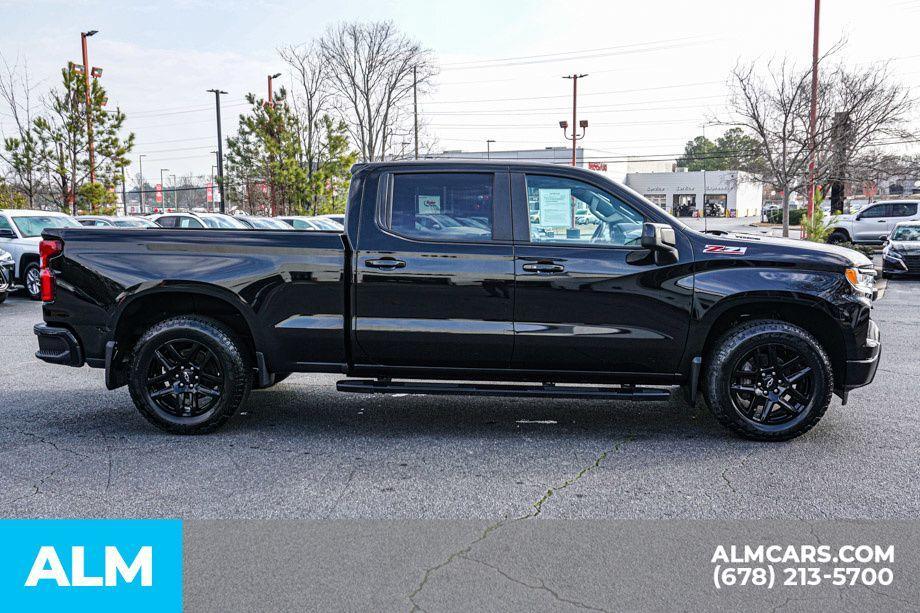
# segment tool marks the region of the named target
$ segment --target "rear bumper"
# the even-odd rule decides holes
[[[78,341],[72,332],[64,328],[51,326],[42,323],[34,325],[34,332],[38,338],[39,349],[34,356],[49,363],[77,367],[83,366],[85,361],[82,349]]]
[[[843,389],[847,391],[870,384],[874,378],[879,365],[881,353],[880,332],[877,324],[869,319],[869,328],[860,359],[848,360],[846,366],[846,374]]]

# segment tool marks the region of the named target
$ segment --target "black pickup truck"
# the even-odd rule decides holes
[[[343,373],[338,389],[343,392],[448,394],[668,401],[672,386],[681,386],[691,403],[701,394],[719,422],[746,437],[782,441],[806,432],[821,419],[835,392],[845,403],[849,390],[871,383],[881,354],[879,329],[870,318],[875,273],[868,258],[854,251],[815,243],[693,231],[638,194],[596,173],[569,167],[531,163],[403,162],[359,165],[353,169],[345,233],[256,230],[56,229],[44,232],[41,248],[44,323],[36,326],[40,359],[57,364],[105,368],[105,383],[111,390],[127,384],[136,407],[152,424],[175,434],[213,431],[233,415],[252,389],[268,388],[293,372]]]

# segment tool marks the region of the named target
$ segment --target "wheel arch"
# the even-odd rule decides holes
[[[25,282],[25,270],[28,265],[32,263],[40,263],[40,256],[35,253],[26,252],[21,255],[17,264],[18,267],[15,275],[23,285]]]
[[[702,356],[704,366],[715,343],[723,334],[738,324],[758,319],[775,319],[798,326],[808,332],[818,340],[830,358],[836,383],[844,380],[846,365],[846,345],[842,330],[834,317],[831,305],[819,297],[798,294],[778,295],[771,291],[769,295],[753,294],[725,300],[711,309],[700,323],[704,333],[697,336],[695,347],[690,351],[691,355]]]
[[[211,318],[226,325],[237,335],[253,360],[262,347],[263,341],[251,308],[232,292],[204,284],[176,284],[157,287],[133,294],[122,302],[112,314],[110,328],[119,354],[126,355],[146,329],[160,321],[180,315],[197,315]]]

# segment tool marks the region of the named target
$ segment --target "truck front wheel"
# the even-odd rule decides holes
[[[709,357],[706,378],[706,398],[712,412],[721,424],[746,438],[769,441],[780,441],[792,439],[808,431],[822,418],[830,403],[833,387],[833,373],[828,356],[817,340],[802,328],[777,320],[756,320],[733,328],[719,339]]]
[[[177,434],[201,434],[213,431],[225,423],[237,410],[249,392],[252,382],[252,370],[242,346],[231,330],[217,321],[197,316],[179,316],[157,323],[145,332],[135,347],[130,365],[129,388],[133,402],[145,419],[165,431]]]

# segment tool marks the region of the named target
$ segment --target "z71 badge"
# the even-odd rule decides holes
[[[703,252],[708,253],[727,255],[742,255],[746,253],[747,247],[719,245],[705,245]]]

